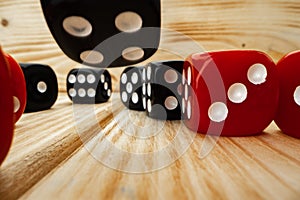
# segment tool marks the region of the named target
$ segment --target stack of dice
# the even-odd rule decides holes
[[[181,120],[181,108],[179,100],[181,95],[182,87],[182,80],[181,71],[182,71],[184,62],[180,60],[170,61],[150,62],[144,67],[128,67],[121,73],[120,80],[120,97],[123,104],[128,108],[132,110],[145,111],[148,116],[155,119],[166,120]]]
[[[285,134],[299,138],[300,134],[299,118],[300,114],[300,80],[297,76],[300,72],[297,62],[300,58],[300,51],[290,53],[281,59],[276,65],[268,55],[262,52],[253,50],[233,50],[229,51],[222,51],[198,53],[192,54],[183,61],[178,60],[170,61],[151,62],[144,66],[125,68],[120,77],[120,99],[129,110],[145,111],[147,116],[160,120],[183,120],[185,125],[192,131],[211,135],[236,137],[257,135],[261,133],[274,121]]]

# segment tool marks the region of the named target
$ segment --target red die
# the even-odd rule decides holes
[[[14,112],[14,122],[16,123],[20,118],[24,112],[26,105],[27,98],[26,91],[26,84],[24,75],[22,70],[20,66],[13,57],[8,54],[5,54],[6,60],[8,61],[8,65],[11,73],[13,88],[12,87],[13,92]]]
[[[277,113],[274,121],[277,125],[282,131],[284,133],[293,137],[300,138],[300,64],[299,66],[300,58],[300,51],[296,51],[288,54],[281,59],[277,64],[278,71],[279,73],[280,91],[279,104]]]
[[[11,75],[9,70],[8,63],[0,47],[0,89],[1,93],[0,98],[0,164],[2,163],[6,156],[9,150],[12,141],[13,135],[14,124],[13,115],[13,95],[12,88]]]
[[[271,123],[275,116],[279,97],[279,81],[276,66],[269,56],[261,52],[252,50],[232,50],[230,51],[222,51],[206,53],[199,53],[193,54],[186,59],[183,72],[183,87],[182,110],[185,119],[184,122],[188,128],[197,132],[206,134],[226,136],[246,136],[259,134]]]

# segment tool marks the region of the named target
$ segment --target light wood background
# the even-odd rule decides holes
[[[136,125],[135,134],[139,134],[139,127],[144,125],[161,126],[162,122],[149,119],[142,113],[126,110],[118,100],[118,77],[123,68],[110,69],[113,76],[114,96],[109,102],[93,107],[97,115],[96,122],[89,119],[89,114],[79,122],[73,110],[90,110],[85,107],[73,107],[65,92],[65,80],[67,72],[78,65],[63,54],[53,39],[44,20],[39,0],[0,0],[0,43],[4,50],[20,62],[36,62],[50,65],[58,75],[60,91],[59,97],[52,109],[38,113],[24,114],[16,126],[13,144],[7,157],[0,169],[0,199],[148,199],[300,199],[300,140],[282,134],[273,122],[260,136],[241,138],[219,138],[216,145],[207,157],[199,159],[200,146],[206,142],[213,144],[216,140],[200,134],[195,134],[183,127],[182,132],[187,136],[195,136],[192,143],[176,161],[157,171],[136,174],[123,172],[104,165],[92,156],[87,149],[91,141],[107,138],[115,146],[131,153],[148,153],[159,149],[171,141],[177,128],[182,124],[177,121],[164,123],[159,137],[154,136],[148,141],[135,140],[133,136],[127,135],[119,124],[125,124],[115,119],[120,119]],[[208,51],[228,49],[254,49],[266,52],[277,62],[284,54],[300,49],[300,2],[296,0],[218,0],[162,0],[162,27],[180,32],[191,38]],[[131,157],[113,157],[113,150],[103,148],[100,154],[122,169],[128,164],[141,165],[148,169],[156,162],[161,162],[156,157],[140,162],[131,162]],[[162,44],[182,48],[187,47],[189,41],[176,38],[171,34],[161,39]],[[175,56],[159,50],[155,55],[145,62],[153,60],[170,59]],[[104,128],[104,133],[96,132],[99,127]],[[177,157],[170,152],[170,157]],[[81,133],[81,138],[77,132]]]

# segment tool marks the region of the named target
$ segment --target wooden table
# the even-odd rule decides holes
[[[118,79],[123,67],[110,69],[113,79],[114,93],[109,102],[98,105],[73,105],[66,95],[65,81],[67,73],[70,69],[81,66],[63,54],[51,35],[42,14],[39,0],[10,1],[0,0],[0,43],[5,51],[21,62],[36,62],[50,65],[57,73],[60,91],[58,100],[50,110],[23,115],[20,121],[16,124],[14,140],[9,153],[0,170],[0,199],[155,199],[300,199],[300,140],[284,135],[273,122],[260,136],[237,138],[222,137],[215,138],[193,133],[185,128],[181,121],[165,122],[157,121],[147,118],[144,113],[128,110],[119,102]],[[187,36],[207,51],[226,49],[254,49],[266,52],[276,61],[289,52],[300,49],[300,2],[284,0],[254,0],[250,1],[204,0],[162,0],[162,28],[177,31]],[[186,48],[191,40],[180,39],[170,34],[163,37],[161,43],[167,48]],[[171,59],[177,57],[168,52],[159,50],[154,56],[139,65],[152,60]],[[152,133],[140,127],[157,127],[157,135],[148,135],[141,139],[136,139],[137,135]],[[206,157],[201,158],[202,146],[213,147]],[[159,150],[171,146],[164,152]],[[176,139],[177,132],[182,134]]]

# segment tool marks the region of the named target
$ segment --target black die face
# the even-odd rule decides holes
[[[145,86],[145,80],[142,75],[144,68],[142,67],[128,67],[121,73],[120,80],[120,98],[122,102],[128,109],[132,110],[141,111],[145,111],[145,98],[143,101],[142,88],[144,84]]]
[[[95,69],[83,68],[79,69],[73,69],[68,73],[66,83],[67,81],[67,92],[69,97],[74,103],[81,104],[95,104],[100,103],[107,102],[111,96],[112,90],[111,78],[110,74],[107,70],[101,69]]]
[[[58,93],[58,83],[57,78],[55,73],[50,66],[46,65],[39,64],[23,63],[19,63],[23,71],[25,77],[26,83],[27,97],[27,101],[24,113],[35,112],[50,109],[57,99]]]
[[[183,61],[173,61],[153,62],[148,64],[146,68],[146,102],[147,107],[146,112],[149,117],[158,119],[167,120],[182,120],[181,111],[181,105],[182,81],[182,77],[181,73],[183,68]]]
[[[161,15],[160,0],[145,0],[142,2],[138,0],[123,0],[107,1],[91,0],[87,1],[79,0],[41,0],[42,7],[47,24],[55,40],[65,54],[72,59],[80,63],[84,62],[85,65],[100,67],[117,67],[135,64],[147,59],[155,53],[159,45],[160,37]],[[118,35],[117,37],[111,37]]]

